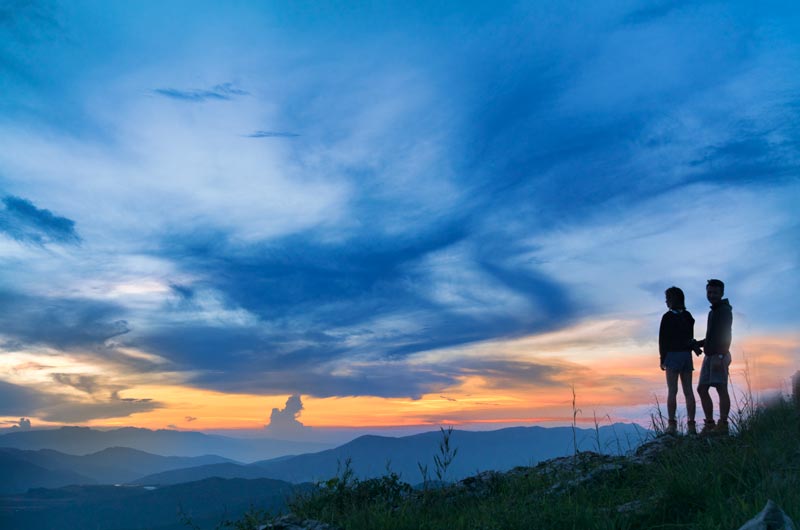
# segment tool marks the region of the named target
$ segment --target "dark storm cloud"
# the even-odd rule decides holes
[[[80,238],[75,230],[75,222],[67,218],[58,216],[46,209],[39,209],[31,201],[18,197],[7,195],[2,200],[3,207],[0,211],[0,231],[19,241],[37,244],[53,243],[76,244],[80,242]]]
[[[152,90],[154,93],[168,98],[173,99],[191,102],[202,102],[210,100],[230,100],[235,97],[240,96],[249,95],[248,92],[237,88],[231,83],[223,83],[212,87],[211,89],[190,89],[160,88]]]
[[[15,291],[0,289],[0,333],[19,343],[44,345],[60,349],[100,347],[108,339],[127,333],[129,329],[127,322],[119,317],[124,313],[124,309],[117,305],[106,302],[81,298],[32,296]]]

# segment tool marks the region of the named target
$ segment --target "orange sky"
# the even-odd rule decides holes
[[[427,363],[443,359],[499,359],[525,366],[533,362],[558,367],[557,373],[544,384],[529,384],[524,378],[495,380],[491,372],[464,376],[457,385],[417,399],[403,398],[302,396],[304,409],[297,418],[306,426],[321,428],[439,425],[516,424],[572,421],[572,389],[573,385],[579,410],[578,421],[593,421],[593,416],[604,419],[647,422],[647,412],[657,400],[664,402],[663,374],[658,368],[655,341],[638,342],[634,339],[637,323],[610,320],[585,323],[557,332],[507,341],[479,343],[465,347],[429,352],[411,358],[409,362]],[[175,428],[191,430],[231,429],[261,429],[268,421],[272,407],[282,408],[288,396],[223,393],[194,387],[186,383],[186,373],[126,374],[116,365],[87,364],[80,356],[27,351],[0,355],[0,379],[48,393],[66,402],[100,406],[114,400],[149,399],[160,405],[152,410],[115,417],[78,422],[84,425],[102,427],[130,425],[151,428]],[[748,336],[736,342],[733,347],[732,382],[741,394],[746,386],[744,373],[747,368],[754,391],[787,387],[788,377],[800,367],[800,334],[775,336]],[[53,373],[95,374],[96,388],[78,388],[53,382]],[[33,425],[58,425],[33,415]],[[147,353],[128,351],[130,356],[141,356]],[[16,422],[19,418],[5,417],[5,422]]]

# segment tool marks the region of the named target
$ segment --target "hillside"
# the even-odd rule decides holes
[[[626,456],[601,455],[590,452],[543,462],[533,467],[520,467],[504,473],[481,473],[450,486],[414,490],[395,475],[361,481],[346,471],[311,494],[296,498],[291,509],[298,517],[319,520],[348,530],[385,529],[584,528],[613,529],[661,528],[712,529],[737,529],[759,512],[771,498],[795,521],[800,520],[800,412],[796,406],[785,401],[739,416],[737,434],[727,437],[678,437],[662,436]]]
[[[480,432],[453,430],[452,442],[459,452],[450,470],[450,478],[456,480],[483,470],[506,470],[516,466],[534,464],[540,461],[573,453],[575,440],[582,451],[591,449],[613,454],[622,454],[638,446],[647,436],[647,431],[635,424],[616,424],[595,429],[574,429],[568,427],[519,427]],[[291,482],[323,480],[335,475],[340,465],[349,459],[355,476],[359,478],[371,478],[385,475],[388,467],[405,481],[415,483],[423,481],[418,464],[427,465],[430,471],[434,468],[433,457],[436,453],[441,436],[438,430],[416,435],[396,438],[370,435],[361,437],[334,449],[272,461],[261,461],[253,463],[269,471],[270,477]]]
[[[73,484],[93,484],[94,480],[73,471],[48,469],[34,463],[17,458],[0,450],[0,495],[4,495],[26,491],[30,488],[40,487],[45,488],[53,488]]]

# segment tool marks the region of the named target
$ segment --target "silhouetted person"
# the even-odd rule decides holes
[[[709,313],[705,339],[697,342],[703,347],[705,355],[703,361],[697,390],[700,397],[705,419],[703,434],[720,433],[728,434],[728,417],[730,409],[730,399],[727,386],[731,356],[729,351],[732,337],[732,308],[727,299],[723,299],[724,291],[724,283],[717,279],[712,279],[707,282],[706,292],[708,301],[712,304]],[[719,396],[720,417],[716,426],[713,417],[713,403],[709,393],[709,387],[715,387]]]
[[[678,379],[680,380],[686,404],[688,421],[687,430],[689,434],[697,434],[695,421],[696,405],[692,384],[693,362],[691,352],[696,343],[693,334],[695,320],[685,306],[684,292],[680,288],[672,286],[665,291],[666,303],[669,309],[662,317],[659,334],[660,368],[665,371],[668,390],[667,406],[668,416],[668,434],[675,434],[677,430],[676,412],[677,406]]]

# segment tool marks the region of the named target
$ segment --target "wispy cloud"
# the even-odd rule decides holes
[[[124,310],[118,305],[85,298],[55,298],[34,296],[14,291],[0,290],[0,333],[24,344],[31,345],[41,344],[67,350],[81,347],[90,348],[100,347],[108,339],[122,335],[129,331],[128,323],[123,319],[113,318]]]
[[[15,196],[8,195],[2,198],[3,209],[0,209],[0,233],[4,233],[18,241],[37,244],[53,243],[70,244],[78,244],[81,240],[75,229],[75,222],[65,217],[55,215],[50,210],[37,208],[31,201]]]
[[[250,138],[290,138],[299,137],[300,134],[289,132],[260,130],[255,132],[245,135]]]
[[[192,37],[217,11],[194,10],[164,34],[132,30],[150,22],[127,3],[113,7],[106,16],[131,26],[112,48],[78,16],[68,22],[86,30],[85,55],[47,45],[14,57],[23,64],[39,61],[60,76],[47,94],[19,89],[7,98],[15,112],[0,125],[0,185],[11,191],[0,208],[1,245],[0,332],[3,344],[78,354],[155,378],[163,371],[181,370],[189,383],[205,389],[277,395],[414,397],[443,394],[473,378],[489,389],[555,388],[568,378],[589,379],[579,368],[542,357],[489,352],[481,361],[457,355],[472,344],[507,343],[534,335],[531,352],[591,352],[610,334],[643,343],[653,336],[664,288],[674,283],[685,288],[691,307],[703,307],[701,282],[715,275],[728,280],[742,330],[792,326],[797,317],[797,183],[800,114],[796,32],[797,14],[772,4],[756,11],[741,3],[659,2],[644,9],[609,1],[574,9],[543,3],[501,3],[489,10],[434,8],[397,13],[391,6],[371,10],[369,23],[346,9],[311,23],[292,11],[279,31],[265,35],[262,22],[276,11],[230,8],[237,32],[211,33],[200,43]],[[60,381],[66,392],[102,395],[109,410],[152,406],[146,402],[130,404],[71,376]],[[197,79],[198,74],[242,81],[212,86],[174,79]],[[99,72],[109,79],[101,98],[92,86]],[[142,65],[141,49],[165,49]],[[139,87],[157,87],[143,98]],[[78,189],[93,190],[90,202]]]
[[[189,89],[163,88],[153,89],[154,93],[168,98],[192,102],[202,102],[210,100],[230,100],[238,96],[244,96],[249,95],[249,92],[238,88],[232,83],[228,83],[217,84],[209,89]]]

